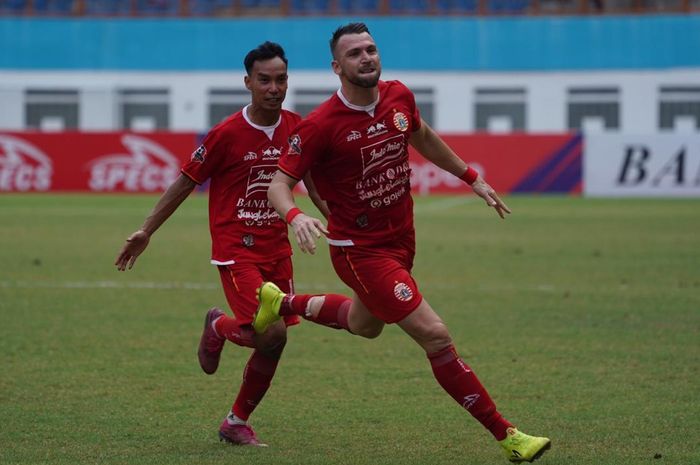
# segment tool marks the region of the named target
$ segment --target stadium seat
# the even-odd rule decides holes
[[[338,0],[338,13],[349,14],[370,13],[375,14],[380,13],[380,4],[379,0],[358,0],[354,1],[350,0]]]
[[[74,0],[34,0],[33,5],[33,11],[37,14],[47,14],[51,15],[55,14],[62,15],[69,15],[73,13],[76,6]]]
[[[105,15],[113,15],[118,16],[129,15],[131,12],[131,0],[85,0],[85,14],[98,16]]]
[[[489,0],[488,5],[488,11],[492,13],[501,14],[521,14],[526,13],[530,5],[529,0]]]
[[[179,0],[137,0],[136,5],[136,15],[157,16],[174,16],[178,14],[180,9]]]
[[[292,14],[328,14],[330,10],[330,0],[292,0],[290,8]]]
[[[436,9],[436,13],[440,14],[461,13],[473,13],[477,12],[479,7],[478,0],[437,0],[435,3]]]
[[[27,7],[27,0],[6,0],[4,1],[0,1],[0,13],[5,14],[22,14]]]
[[[424,14],[430,12],[430,2],[427,0],[389,0],[389,14]]]
[[[224,12],[228,10],[232,7],[233,0],[188,0],[189,13],[196,16],[206,16],[215,15],[220,12]]]

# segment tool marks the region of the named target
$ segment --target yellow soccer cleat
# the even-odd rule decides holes
[[[532,462],[536,460],[547,450],[551,447],[551,442],[549,438],[531,436],[521,432],[514,428],[508,428],[507,433],[507,437],[503,440],[499,442],[506,456],[510,462],[518,463],[523,462]]]
[[[255,331],[260,334],[264,333],[270,325],[281,319],[279,312],[282,301],[286,294],[281,291],[276,285],[271,282],[265,282],[258,290],[258,298],[259,304],[253,319],[252,325]]]

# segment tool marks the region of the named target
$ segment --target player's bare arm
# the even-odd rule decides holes
[[[324,224],[318,219],[307,215],[303,213],[297,213],[291,219],[287,218],[290,212],[294,213],[294,209],[298,209],[294,201],[292,190],[298,181],[282,172],[283,171],[277,171],[270,184],[268,191],[268,199],[281,218],[287,219],[287,221],[292,227],[298,245],[302,252],[307,253],[314,254],[316,249],[316,241],[323,234],[327,234],[328,232]]]
[[[151,235],[174,213],[179,206],[189,195],[194,190],[196,183],[188,177],[182,174],[170,185],[161,197],[145,221],[141,228],[133,233],[129,236],[116,259],[115,264],[120,272],[127,269],[131,269],[139,255],[145,250],[149,243]]]
[[[466,163],[460,158],[455,153],[425,121],[421,121],[421,127],[411,135],[409,142],[422,156],[444,170],[449,172],[457,177],[461,177],[468,168]],[[510,214],[511,210],[507,206],[500,198],[493,188],[478,174],[476,179],[471,185],[474,192],[483,199],[489,207],[493,207],[501,218],[505,218],[505,214]]]

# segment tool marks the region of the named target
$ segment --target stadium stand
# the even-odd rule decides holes
[[[700,12],[700,0],[0,0],[0,16],[137,16],[154,17],[197,16],[236,16],[253,15],[268,16],[385,15],[574,15],[597,14],[650,14],[659,13]]]

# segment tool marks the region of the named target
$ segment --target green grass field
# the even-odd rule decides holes
[[[306,323],[292,329],[287,349],[273,386],[250,421],[270,448],[237,448],[218,442],[217,428],[235,397],[248,350],[228,344],[216,376],[202,374],[195,357],[204,313],[211,305],[226,306],[216,270],[208,262],[210,246],[205,197],[191,197],[153,239],[150,247],[130,272],[118,273],[112,263],[126,236],[140,225],[157,197],[152,196],[0,195],[0,464],[307,464],[507,464],[488,433],[439,388],[419,347],[394,326],[372,341]],[[460,354],[477,372],[506,417],[528,432],[551,436],[554,447],[538,464],[696,464],[700,462],[696,433],[700,426],[700,200],[599,200],[564,197],[509,197],[514,214],[504,222],[474,198],[431,197],[416,200],[418,254],[414,271],[423,293],[449,326]],[[298,292],[346,291],[331,269],[325,247],[314,257],[294,255]]]

